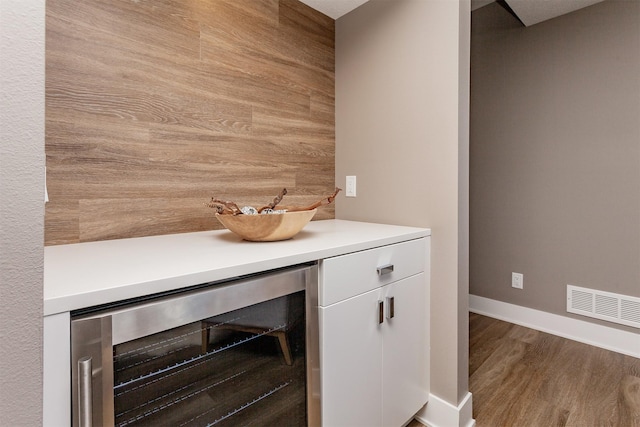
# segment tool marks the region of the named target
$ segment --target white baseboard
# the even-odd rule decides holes
[[[469,308],[471,312],[484,315],[573,340],[638,358],[640,358],[640,334],[626,331],[576,319],[541,311],[469,294]]]
[[[468,392],[467,394],[457,407],[430,393],[428,404],[415,416],[416,420],[429,427],[475,427],[475,421],[472,417],[472,394]]]

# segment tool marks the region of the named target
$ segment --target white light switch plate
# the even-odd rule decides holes
[[[346,176],[346,197],[356,197],[356,176]]]

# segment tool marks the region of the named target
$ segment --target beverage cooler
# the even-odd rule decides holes
[[[316,426],[320,425],[319,414],[318,352],[317,301],[317,266],[313,263],[223,282],[205,284],[186,290],[74,312],[71,327],[72,357],[72,418],[74,427],[103,426]]]

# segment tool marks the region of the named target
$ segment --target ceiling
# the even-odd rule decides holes
[[[300,1],[330,17],[335,20],[368,1],[369,0],[300,0]]]
[[[545,21],[600,2],[604,0],[510,0],[504,0],[504,2],[525,26],[530,26],[540,22]],[[472,10],[474,10],[474,4],[482,2],[485,4],[492,2],[485,0],[472,0]]]
[[[526,27],[594,4],[604,0],[503,0],[506,4]],[[302,2],[334,19],[337,19],[368,1],[369,0],[301,0]],[[494,0],[471,0],[471,8],[474,10],[493,2]]]

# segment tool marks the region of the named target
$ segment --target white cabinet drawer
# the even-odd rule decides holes
[[[322,261],[322,272],[318,294],[319,306],[326,306],[380,287],[392,282],[405,278],[423,271],[426,260],[426,243],[425,238],[414,240],[326,259]],[[388,268],[379,273],[379,269]]]

